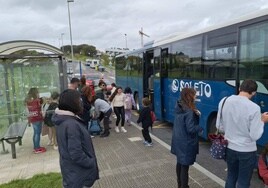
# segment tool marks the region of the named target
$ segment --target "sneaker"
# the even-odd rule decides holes
[[[33,152],[33,153],[37,154],[42,153],[42,151],[38,149],[34,149]]]
[[[104,133],[99,136],[101,137],[108,137],[110,133],[111,132],[104,132]]]
[[[127,124],[129,126],[131,126],[131,123],[128,119]]]
[[[39,150],[46,151],[46,148],[44,147],[40,147]]]
[[[49,141],[47,144],[47,146],[52,146],[53,145],[52,141]]]
[[[36,154],[42,153],[46,152],[46,149],[41,148],[37,148],[36,150],[35,148],[33,152]]]
[[[91,135],[91,138],[94,138],[96,136]]]
[[[53,148],[54,150],[58,150],[58,146],[56,145],[54,145]]]
[[[120,132],[118,127],[115,127],[115,132],[119,133]]]
[[[121,127],[121,132],[126,133],[128,131],[123,127]]]
[[[143,142],[144,145],[148,144],[148,143],[145,139]]]
[[[148,143],[148,141],[145,145],[145,146],[150,147],[154,146],[153,145],[152,143]]]

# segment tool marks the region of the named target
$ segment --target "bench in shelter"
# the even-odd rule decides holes
[[[16,157],[16,150],[15,145],[18,141],[20,146],[22,143],[22,138],[25,132],[26,128],[28,124],[27,122],[15,122],[11,124],[1,136],[0,134],[0,140],[2,143],[3,149],[5,152],[4,141],[5,141],[10,144],[11,144],[12,156],[13,159],[17,158]]]

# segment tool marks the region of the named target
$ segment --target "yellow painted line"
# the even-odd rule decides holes
[[[136,111],[132,111],[132,114],[136,116],[138,116],[140,114]]]
[[[161,123],[157,125],[153,125],[153,128],[168,128],[169,126],[168,127],[166,123]]]

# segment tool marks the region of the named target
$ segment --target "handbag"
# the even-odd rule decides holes
[[[42,127],[42,131],[41,132],[42,136],[48,135],[49,131],[49,129],[47,125],[43,124]]]
[[[218,159],[224,159],[225,161],[226,157],[226,150],[228,143],[228,141],[223,138],[225,137],[221,134],[209,134],[208,136],[209,138],[212,142],[212,144],[210,148],[210,153],[213,158]]]
[[[226,151],[228,143],[228,142],[229,141],[225,140],[224,135],[219,133],[219,129],[218,128],[215,134],[209,134],[208,137],[211,142],[212,140],[212,144],[210,148],[210,153],[213,158],[218,159],[226,159]],[[222,120],[222,110],[225,102],[228,97],[227,96],[224,100],[222,105],[221,108],[220,120]]]

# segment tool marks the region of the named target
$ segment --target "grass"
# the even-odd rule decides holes
[[[61,188],[62,186],[62,177],[60,173],[50,173],[46,174],[40,174],[36,175],[29,179],[24,179],[14,180],[8,183],[0,185],[0,188],[42,188],[46,187],[51,188]]]

